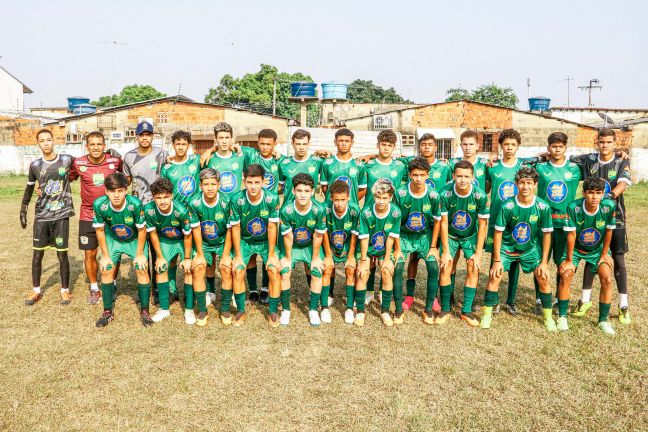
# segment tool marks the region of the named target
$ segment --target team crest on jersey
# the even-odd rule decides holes
[[[406,223],[407,228],[415,232],[423,231],[426,227],[426,220],[423,214],[419,212],[413,212],[408,215]]]
[[[308,243],[311,239],[312,238],[312,234],[310,230],[305,227],[299,227],[293,230],[293,237],[295,242],[299,244],[303,244]]]
[[[336,181],[340,180],[345,182],[349,187],[350,188],[352,187],[350,178],[347,176],[340,176],[336,178]]]
[[[469,211],[475,211],[476,209],[476,204],[468,204],[467,209]]]
[[[395,218],[399,218],[400,216],[399,211],[397,210],[393,210],[391,214],[392,217]]]
[[[194,177],[188,175],[183,177],[178,181],[177,186],[177,190],[180,195],[184,196],[188,196],[193,195],[196,189],[196,182]]]
[[[386,245],[386,237],[384,232],[383,231],[379,231],[371,236],[371,242],[372,246],[375,251],[382,251],[385,249]]]
[[[343,230],[336,230],[331,233],[330,238],[331,243],[335,249],[343,249],[345,243],[347,238],[347,233]]]
[[[62,182],[57,180],[48,180],[48,181],[44,189],[45,194],[51,196],[58,195],[62,190]]]
[[[229,193],[235,191],[238,185],[238,182],[236,176],[233,172],[229,171],[225,171],[221,173],[221,178],[220,190],[225,193]]]
[[[180,225],[180,221],[176,219],[173,219],[171,222],[172,226],[178,226]]]
[[[470,226],[472,221],[471,217],[466,211],[460,210],[455,213],[452,218],[452,226],[456,229],[460,231],[464,231]]]
[[[275,176],[270,173],[266,171],[264,175],[264,189],[268,189],[266,190],[272,189],[275,184]]]
[[[610,212],[610,208],[606,206],[601,206],[601,210],[603,214],[606,214]]]
[[[196,166],[194,165],[190,165],[189,167],[189,171],[193,173],[197,172],[196,171]]]
[[[477,169],[475,175],[479,177],[483,176],[484,174],[484,170],[482,169]]]
[[[153,216],[154,216],[156,212],[155,211],[154,209],[148,209],[147,211],[148,215]]]
[[[245,200],[244,198],[240,198],[237,200],[237,204],[240,206],[244,205],[245,204]]]
[[[129,227],[125,225],[121,224],[119,224],[111,227],[111,229],[113,233],[118,239],[123,240],[127,240],[131,238],[133,234],[133,230]]]
[[[548,184],[546,193],[548,198],[553,202],[557,203],[561,202],[565,200],[567,196],[567,186],[563,181],[559,180],[554,180]]]
[[[517,195],[518,193],[518,187],[514,182],[509,180],[510,181],[505,181],[499,186],[498,193],[500,200],[504,201]]]
[[[201,230],[203,237],[209,240],[216,240],[218,237],[218,233],[217,224],[213,221],[208,220],[201,222]]]
[[[100,186],[104,184],[104,177],[103,173],[96,173],[92,175],[92,180],[94,185],[96,186]]]
[[[349,171],[349,175],[353,176],[357,174],[357,169],[355,168],[351,168]]]
[[[58,170],[58,172],[60,176],[64,176],[66,173],[66,169],[63,167],[59,167]]]
[[[127,216],[126,218],[125,216],[124,222],[127,223],[133,223],[133,218],[129,216]]]
[[[234,169],[238,169],[239,168],[239,164],[235,162],[235,163],[232,164],[232,168]]]
[[[194,200],[193,200],[191,204],[195,207],[199,207],[201,203],[200,199],[196,199]]]
[[[531,215],[529,219],[530,222],[536,222],[538,220],[538,216],[536,215]]]
[[[593,246],[597,244],[600,240],[601,236],[599,232],[593,228],[587,228],[581,232],[579,236],[579,240],[583,245],[588,246]]]
[[[399,196],[401,197],[405,197],[407,194],[407,190],[403,189],[400,189],[398,192]]]
[[[433,178],[435,179],[439,179],[441,175],[441,173],[439,172],[434,172],[432,175]]]
[[[429,204],[424,204],[422,208],[423,211],[426,212],[430,210],[431,209],[431,205]]]
[[[165,237],[171,239],[178,239],[182,237],[182,233],[180,229],[172,226],[173,227],[166,227],[161,230],[161,234]]]
[[[316,221],[311,219],[312,220],[307,220],[307,226],[310,228],[314,227],[316,223]]]
[[[115,169],[115,165],[111,163],[110,165],[109,163],[109,169],[111,169],[111,170]]]
[[[64,242],[62,237],[56,237],[55,240],[57,246],[63,246]]]
[[[266,233],[266,225],[263,219],[257,217],[248,222],[246,227],[248,232],[253,236],[260,236]]]
[[[393,225],[394,224],[389,223],[386,223],[384,227],[386,229],[391,229]]]
[[[608,178],[611,179],[615,179],[617,175],[617,171],[613,169],[608,171]]]
[[[100,206],[100,210],[103,211],[107,211],[109,206],[107,205],[109,204],[103,204]]]
[[[85,173],[87,171],[87,167],[85,166],[80,166],[79,169],[80,172]]]
[[[353,224],[351,221],[349,221],[344,223],[344,229],[347,230],[351,228]]]
[[[265,209],[262,209],[260,212],[260,216],[263,217],[268,217],[269,215],[269,211]]]
[[[604,228],[605,224],[605,221],[599,220],[597,220],[596,223],[596,228],[598,229],[600,229]]]
[[[519,244],[524,244],[528,242],[531,238],[531,228],[529,224],[525,222],[520,222],[513,228],[512,235],[515,241]]]
[[[564,176],[566,180],[570,180],[573,176],[573,174],[572,173],[567,171],[567,172],[564,173]]]

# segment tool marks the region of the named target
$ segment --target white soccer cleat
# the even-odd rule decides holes
[[[332,322],[332,319],[330,311],[328,308],[325,308],[324,310],[323,308],[320,314],[320,318],[322,323],[328,324]]]
[[[369,305],[374,298],[374,296],[373,292],[368,292],[366,295],[365,301],[365,305]]]
[[[158,309],[151,319],[155,322],[160,322],[170,316],[170,310]]]
[[[280,317],[280,321],[279,319],[280,324],[285,326],[289,325],[290,319],[290,314],[291,314],[290,310],[282,310]]]
[[[215,304],[216,300],[216,294],[214,293],[208,292],[207,295],[206,299],[207,301],[207,305],[211,304]]]
[[[358,312],[355,317],[354,320],[354,325],[359,326],[359,327],[364,326],[365,320],[365,313],[361,312]]]
[[[318,311],[314,310],[309,310],[308,315],[311,326],[319,326],[321,323],[320,315],[319,315]]]
[[[346,324],[353,324],[354,322],[355,317],[353,309],[348,309],[345,311],[344,320]]]
[[[196,317],[194,311],[195,310],[186,309],[184,312],[184,316],[186,324],[190,325],[194,325],[196,322]]]

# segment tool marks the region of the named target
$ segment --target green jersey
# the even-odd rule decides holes
[[[264,179],[264,184],[263,188],[268,191],[274,194],[278,194],[279,178],[279,167],[284,158],[282,155],[280,158],[271,157],[267,159],[258,154],[258,159],[256,163],[260,164],[265,170]]]
[[[386,247],[387,237],[399,238],[400,234],[401,214],[400,210],[394,203],[390,203],[386,216],[380,217],[376,213],[374,205],[364,207],[360,216],[360,225],[358,237],[360,240],[368,238],[368,256],[379,257],[384,256]]]
[[[326,211],[324,205],[312,199],[310,208],[302,214],[297,208],[294,201],[288,203],[280,210],[281,235],[284,236],[292,231],[293,235],[293,248],[297,248],[301,249],[313,247],[313,239],[315,232],[322,234],[326,234]],[[283,242],[281,242],[282,248],[283,250]]]
[[[200,157],[196,155],[191,155],[183,162],[178,163],[174,162],[165,164],[161,169],[161,176],[169,179],[174,186],[173,195],[173,199],[184,204],[188,203],[196,196],[200,194],[200,190],[199,186],[200,182],[199,176],[201,168],[200,161]]]
[[[340,218],[335,213],[332,202],[326,209],[326,218],[327,232],[331,249],[334,257],[341,258],[346,258],[348,254],[350,246],[350,240],[353,235],[358,235],[360,212],[358,205],[355,203],[349,202],[347,209]]]
[[[259,153],[254,149],[242,145],[240,154],[232,153],[227,157],[220,156],[217,152],[213,153],[208,162],[208,167],[218,170],[220,174],[220,192],[228,196],[243,189],[243,184],[242,179],[244,167],[248,165],[258,163]]]
[[[342,180],[346,182],[350,189],[350,202],[358,203],[358,193],[359,189],[366,189],[367,185],[365,181],[363,165],[352,158],[346,161],[342,161],[335,156],[325,159],[321,169],[321,185],[330,186],[334,182],[338,180]],[[326,199],[330,199],[330,195],[327,189]]]
[[[475,163],[473,164],[474,170],[474,185],[478,186],[482,190],[486,190],[486,173],[487,167],[489,160],[486,158],[478,156]],[[457,162],[461,161],[463,158],[452,158],[449,163],[450,165],[451,175],[454,171],[454,168]]]
[[[574,201],[579,183],[581,179],[581,172],[579,166],[575,163],[566,161],[563,165],[555,165],[550,161],[538,164],[535,167],[539,175],[538,186],[538,196],[547,202],[551,209],[554,227],[561,228],[565,225],[565,221],[567,217],[567,207]]]
[[[445,188],[446,184],[452,180],[452,172],[449,163],[435,158],[435,162],[430,164],[430,169],[427,182],[430,185],[438,192],[442,191]],[[410,161],[414,159],[417,156],[407,156],[397,159],[405,164],[407,170]]]
[[[200,224],[203,243],[210,246],[219,246],[224,245],[228,227],[229,215],[229,202],[227,198],[224,194],[218,194],[216,203],[210,206],[205,201],[203,194],[200,194],[189,203],[189,208],[191,212],[198,220]]]
[[[448,235],[452,238],[469,238],[477,235],[478,231],[478,218],[489,219],[490,214],[487,196],[485,192],[472,184],[470,191],[464,196],[458,194],[454,185],[441,193],[440,200],[440,215],[448,217]]]
[[[595,212],[591,214],[586,211],[584,197],[574,201],[568,206],[567,211],[568,216],[565,220],[564,231],[576,231],[576,237],[575,250],[584,253],[596,252],[600,254],[603,246],[606,229],[616,229],[615,210],[615,205],[614,201],[607,199],[602,200]]]
[[[279,198],[276,194],[263,190],[259,203],[251,203],[246,191],[239,191],[230,198],[230,226],[241,224],[240,234],[243,241],[250,243],[268,243],[268,223],[279,223]]]
[[[195,227],[199,226],[199,221],[185,205],[177,201],[173,201],[170,212],[166,214],[162,213],[153,200],[144,207],[146,224],[148,232],[157,231],[160,242],[173,243],[182,243],[184,240],[184,236],[191,234],[191,229]]]
[[[137,239],[137,230],[146,226],[143,207],[141,201],[137,198],[131,195],[126,195],[124,204],[121,210],[114,209],[107,196],[100,197],[94,201],[93,206],[94,215],[93,218],[93,228],[106,227],[105,231],[110,238],[119,242],[129,242]]]
[[[310,156],[301,162],[292,157],[284,158],[279,166],[279,178],[280,184],[284,185],[283,196],[284,194],[284,203],[289,203],[287,202],[294,200],[292,180],[295,175],[299,173],[305,173],[313,177],[314,183],[314,188],[317,188],[319,175],[323,161],[321,158],[314,156]]]
[[[502,252],[509,254],[518,254],[526,252],[534,248],[542,249],[543,233],[553,231],[551,212],[549,205],[544,201],[536,196],[531,204],[527,206],[522,206],[518,201],[517,197],[512,198],[503,203],[495,223],[495,230],[503,232],[501,247]]]
[[[486,172],[486,180],[490,185],[491,189],[490,196],[490,213],[492,217],[489,220],[489,226],[494,225],[496,218],[503,203],[518,194],[518,188],[515,181],[515,176],[518,170],[523,167],[524,162],[521,158],[516,158],[515,162],[511,165],[504,164],[503,160],[500,160],[491,167],[487,167]]]
[[[393,160],[387,164],[381,162],[376,158],[369,161],[364,167],[364,175],[362,184],[366,184],[369,188],[381,179],[386,179],[390,181],[394,187],[395,190],[399,188],[402,183],[407,182],[407,169],[404,163],[399,160]],[[369,206],[373,204],[373,193],[369,190],[365,199],[364,207],[369,208]]]
[[[400,233],[405,234],[414,235],[418,234],[431,237],[434,219],[440,220],[439,199],[439,194],[435,191],[431,185],[426,184],[426,190],[421,196],[415,196],[411,190],[410,184],[400,186],[394,196],[394,202],[399,208],[401,212],[401,223]]]

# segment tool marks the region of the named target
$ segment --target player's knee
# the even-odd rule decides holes
[[[201,265],[194,267],[191,272],[192,277],[197,278],[204,278],[206,270],[204,265]]]
[[[281,274],[281,280],[285,282],[288,281],[290,281],[291,277],[291,271],[287,271]]]
[[[279,270],[273,266],[268,266],[267,269],[268,277],[277,277],[279,274]]]
[[[385,268],[381,268],[381,277],[385,279],[390,278],[393,276],[391,272]]]
[[[234,279],[238,281],[243,282],[245,279],[246,274],[245,270],[237,269],[235,270],[234,271]]]
[[[350,267],[346,267],[345,270],[345,274],[347,278],[347,279],[356,277],[355,276],[355,269],[354,269]]]

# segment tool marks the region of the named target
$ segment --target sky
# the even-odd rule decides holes
[[[3,22],[0,28],[0,64],[35,92],[25,97],[26,106],[65,106],[67,97],[81,95],[93,99],[116,92],[128,84],[149,84],[170,95],[181,93],[200,102],[225,73],[238,77],[258,70],[261,63],[275,65],[281,72],[300,72],[312,76],[316,82],[334,81],[347,83],[357,79],[373,80],[378,86],[393,87],[404,97],[418,103],[443,102],[447,89],[460,86],[469,89],[491,83],[512,88],[520,99],[519,108],[527,109],[527,77],[531,83],[530,95],[550,97],[552,106],[567,105],[567,76],[571,77],[570,106],[587,106],[587,92],[577,89],[596,77],[604,88],[592,92],[595,107],[648,108],[648,24],[648,1],[554,1],[530,2],[507,0],[475,1],[325,1],[151,1],[16,1],[2,4]],[[103,41],[119,41],[126,45],[112,45]]]

